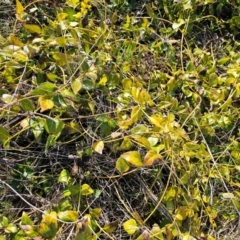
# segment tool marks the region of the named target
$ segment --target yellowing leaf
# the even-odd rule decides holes
[[[64,221],[69,222],[75,222],[78,218],[79,217],[77,211],[73,211],[67,210],[68,211],[59,212],[58,214],[58,218]]]
[[[77,227],[79,230],[79,231],[75,239],[76,240],[93,240],[91,231],[89,225],[89,221],[87,217],[83,217],[85,218],[81,219],[77,226]]]
[[[40,96],[38,101],[39,101],[40,106],[41,110],[41,112],[51,109],[54,107],[54,102],[50,99],[45,98],[44,96]]]
[[[33,24],[23,24],[23,27],[30,33],[36,33],[41,34],[42,30],[41,27],[37,26],[39,25]]]
[[[140,153],[136,151],[128,151],[130,152],[126,152],[121,155],[121,159],[122,158],[129,163],[137,167],[141,167],[143,165]]]
[[[176,211],[175,217],[179,220],[182,221],[186,219],[188,215],[188,208],[186,206],[183,206],[179,207]]]
[[[136,121],[140,120],[143,115],[142,108],[139,106],[134,106],[131,112],[131,122],[132,124],[138,122]]]
[[[129,137],[124,137],[124,138],[119,148],[119,150],[126,151],[131,149],[133,145],[133,144]]]
[[[123,223],[124,230],[130,235],[134,234],[139,228],[137,225],[136,221],[133,219],[129,219],[129,220]]]
[[[19,0],[16,0],[16,13],[19,15],[23,13],[24,12],[24,8]]]
[[[9,37],[9,41],[12,45],[16,46],[23,47],[24,45],[17,37],[12,34],[11,33]]]
[[[115,221],[105,225],[103,228],[104,231],[108,233],[110,233],[114,232],[117,228],[119,224],[119,220],[117,220]]]
[[[97,219],[100,217],[102,210],[101,208],[93,208],[95,209],[90,209],[90,211],[89,212],[92,218]]]
[[[116,169],[121,173],[127,172],[130,168],[130,167],[127,161],[126,161],[122,158],[121,157],[117,160],[116,165]]]
[[[51,239],[55,237],[57,232],[58,227],[57,218],[57,213],[53,211],[49,214],[45,214],[42,216],[42,220],[39,227],[39,232],[41,235],[43,237],[47,239]]]
[[[86,196],[90,195],[94,193],[93,189],[87,184],[83,184],[81,187],[81,194],[82,196]]]
[[[93,150],[98,153],[101,154],[102,154],[102,152],[104,148],[104,142],[102,141],[97,141],[99,142],[95,142],[93,145]]]
[[[158,161],[162,159],[162,156],[155,151],[153,150],[149,150],[151,151],[148,151],[144,158],[143,165],[145,166],[149,166],[153,165],[156,161]]]
[[[156,126],[157,127],[158,127],[162,128],[163,126],[164,121],[165,121],[163,117],[159,115],[153,115],[149,117],[149,119],[150,123]]]

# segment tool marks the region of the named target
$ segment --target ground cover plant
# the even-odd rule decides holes
[[[1,195],[0,212],[0,239],[27,240],[59,239],[78,240],[106,239],[171,240],[175,239],[190,240],[239,239],[240,233],[240,180],[239,129],[240,63],[239,44],[240,0],[203,1],[199,0],[128,1],[124,0],[65,0],[6,1],[2,3],[0,26],[0,188]]]

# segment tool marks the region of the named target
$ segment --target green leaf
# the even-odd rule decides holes
[[[143,166],[143,165],[140,153],[136,151],[128,151],[130,152],[126,152],[121,155],[121,159],[122,158],[129,163],[137,167],[139,167]]]
[[[43,237],[47,239],[51,239],[55,237],[58,229],[57,217],[57,213],[53,211],[54,212],[52,212],[48,214],[47,213],[42,216],[42,220],[39,227],[39,232],[41,235]]]
[[[90,195],[94,193],[93,189],[87,184],[83,184],[81,187],[81,194],[82,196],[86,196]]]
[[[130,235],[134,234],[138,229],[139,231],[139,226],[138,228],[136,221],[133,219],[129,219],[129,220],[123,223],[124,230]]]
[[[38,25],[34,24],[23,24],[23,27],[30,33],[36,33],[41,34],[42,32],[41,26],[40,28]]]
[[[45,82],[43,83],[35,89],[29,93],[31,94],[29,95],[43,95],[52,93],[56,91],[57,90],[57,86],[54,84],[49,82]]]
[[[3,144],[7,139],[8,141],[9,136],[9,132],[8,132],[6,128],[5,130],[5,128],[0,126],[0,140]]]
[[[62,120],[60,120],[52,118],[47,118],[44,125],[45,129],[46,130],[48,134],[53,134],[57,139],[61,133],[65,126],[65,125]]]
[[[122,158],[121,157],[119,158],[118,159],[116,163],[116,169],[121,173],[127,172],[130,168],[130,166],[127,161],[126,161]]]
[[[70,174],[68,170],[64,169],[63,169],[59,175],[58,180],[58,182],[62,183],[66,183],[67,184],[69,182],[70,178]]]
[[[22,99],[20,102],[20,104],[22,108],[25,112],[30,111],[34,111],[35,110],[35,106],[34,106],[33,102],[28,99]]]
[[[77,212],[78,211],[74,211],[66,210],[68,211],[63,211],[58,213],[58,218],[62,220],[63,221],[69,222],[73,222],[77,221],[77,220],[79,216]]]
[[[154,11],[152,9],[150,4],[146,4],[146,7],[148,15],[152,18],[156,17],[155,16]]]
[[[95,85],[93,81],[89,79],[85,79],[82,81],[83,87],[83,89],[87,90],[91,90],[95,88]]]
[[[220,59],[216,62],[220,65],[223,65],[224,64],[230,60],[232,59],[229,57],[225,57]]]

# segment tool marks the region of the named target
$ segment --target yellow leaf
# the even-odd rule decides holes
[[[17,37],[12,34],[11,33],[9,37],[9,41],[12,45],[16,46],[23,47],[24,45]]]
[[[93,150],[98,153],[101,154],[102,154],[102,152],[104,148],[104,142],[102,141],[97,141],[99,142],[95,142],[93,145]]]
[[[23,26],[28,32],[32,33],[36,33],[41,34],[42,32],[42,30],[38,25],[34,24],[23,24]]]
[[[18,14],[22,14],[24,12],[24,8],[19,0],[16,0],[16,13]]]
[[[104,76],[100,79],[99,84],[100,85],[105,85],[107,83],[107,79],[108,80],[106,75],[102,75]]]
[[[136,121],[140,120],[143,115],[143,114],[142,110],[140,106],[137,106],[133,107],[133,108],[131,112],[131,120],[132,124],[138,122]]]
[[[51,109],[54,107],[54,102],[50,99],[48,99],[42,96],[40,96],[38,101],[39,101],[40,106],[41,108],[41,112]]]
[[[125,222],[124,222],[123,226],[125,231],[130,235],[134,234],[139,228],[137,225],[136,221],[133,219],[131,219],[129,220]]]
[[[186,219],[188,215],[188,208],[185,206],[180,206],[176,211],[176,215],[175,215],[178,220],[182,221]]]
[[[75,94],[76,94],[81,90],[83,85],[82,86],[82,82],[81,78],[78,77],[78,78],[73,79],[71,82],[71,87],[74,93]]]
[[[129,163],[137,167],[141,167],[143,165],[140,153],[136,151],[128,151],[130,152],[126,152],[121,155],[121,159],[122,158]]]
[[[86,196],[93,194],[94,191],[93,190],[88,184],[83,184],[81,187],[81,195]]]
[[[156,126],[157,127],[163,128],[163,124],[165,120],[162,116],[158,115],[153,115],[149,117],[150,123]]]

